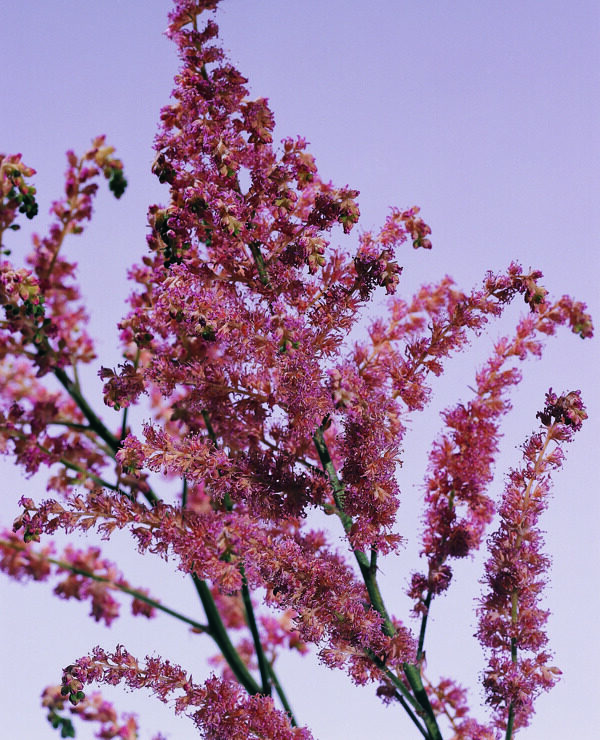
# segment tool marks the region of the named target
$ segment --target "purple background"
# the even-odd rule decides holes
[[[248,2],[225,0],[217,15],[226,48],[251,85],[251,95],[269,97],[277,122],[277,136],[301,134],[309,140],[323,178],[360,189],[361,227],[378,227],[391,205],[421,205],[424,219],[432,225],[434,249],[429,253],[407,249],[399,258],[405,269],[399,288],[406,293],[449,272],[464,290],[480,282],[487,269],[502,270],[516,257],[526,268],[541,268],[552,296],[568,293],[586,302],[599,321],[598,279],[599,59],[597,2],[546,0],[455,2],[380,1],[373,10],[356,1]],[[119,357],[114,326],[124,310],[126,268],[144,252],[146,205],[168,198],[149,171],[159,108],[168,101],[176,61],[171,44],[163,37],[168,1],[125,2],[23,1],[4,5],[0,37],[2,51],[0,152],[22,152],[25,162],[35,167],[41,210],[32,227],[43,234],[50,202],[61,192],[66,148],[82,152],[94,135],[105,132],[124,161],[130,188],[120,203],[104,192],[97,199],[96,218],[84,236],[67,244],[70,254],[77,253],[102,365],[115,365]],[[570,450],[564,470],[556,477],[555,494],[543,523],[554,565],[546,602],[553,613],[549,625],[552,649],[564,674],[558,687],[538,701],[538,716],[520,736],[531,740],[564,737],[593,738],[598,724],[598,524],[598,346],[562,331],[550,342],[543,362],[529,363],[506,424],[493,492],[500,495],[505,470],[519,462],[518,446],[532,429],[546,389],[582,389],[591,418]],[[87,619],[88,605],[58,602],[46,584],[23,587],[1,577],[1,732],[5,737],[58,738],[46,722],[37,697],[44,686],[59,681],[61,668],[99,643],[108,649],[121,642],[138,657],[154,651],[184,665],[201,681],[208,673],[204,657],[214,652],[211,643],[164,616],[148,622],[123,616],[109,631]],[[318,738],[413,737],[401,709],[382,707],[370,687],[354,688],[342,673],[315,666],[314,658],[282,657],[279,672],[299,718]],[[408,544],[401,557],[382,563],[384,595],[398,617],[408,612],[403,588],[416,563],[420,486],[431,440],[439,428],[438,411],[459,398],[467,399],[475,369],[488,355],[494,339],[509,331],[524,305],[512,309],[437,381],[434,404],[412,424],[399,477],[404,496],[399,522]],[[477,596],[481,560],[458,566],[455,589],[433,606],[427,653],[429,676],[452,675],[472,687],[473,706],[481,702],[476,678],[484,663],[474,639],[473,599]],[[191,616],[200,613],[189,584],[166,564],[132,554],[126,536],[104,547],[134,585],[146,585],[165,602]],[[174,720],[169,709],[142,695],[102,689],[121,708],[140,712],[143,739],[160,729],[174,738],[196,736],[188,719]],[[21,493],[43,496],[43,480],[26,481],[8,462],[2,464],[2,522],[11,524]],[[8,237],[15,261],[29,248],[25,230]],[[93,395],[99,388],[93,367],[84,378]],[[90,729],[79,725],[77,737],[92,737]]]

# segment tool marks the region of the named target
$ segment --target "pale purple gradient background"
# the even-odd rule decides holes
[[[569,293],[587,302],[598,322],[598,198],[600,69],[598,4],[592,1],[427,2],[378,2],[372,10],[360,1],[248,2],[225,0],[217,18],[234,62],[250,80],[252,95],[269,97],[276,116],[278,136],[301,134],[309,139],[323,177],[361,189],[362,228],[379,226],[390,205],[420,205],[433,230],[433,252],[403,252],[402,292],[450,273],[465,290],[478,283],[488,269],[501,270],[514,258],[543,270],[551,294]],[[36,170],[41,212],[33,227],[43,233],[50,201],[61,191],[66,148],[82,151],[96,133],[106,133],[124,160],[130,188],[120,203],[103,192],[98,199],[95,220],[83,237],[66,247],[79,255],[82,280],[103,365],[119,362],[114,326],[124,310],[126,268],[145,250],[145,207],[167,196],[149,172],[159,108],[168,100],[176,61],[171,45],[163,36],[168,0],[39,3],[23,0],[4,5],[1,24],[0,151],[21,153]],[[500,494],[505,470],[519,461],[518,446],[533,427],[545,390],[582,388],[591,418],[570,451],[544,523],[554,564],[547,603],[553,614],[550,621],[551,646],[565,675],[556,690],[538,700],[538,716],[520,738],[595,738],[600,717],[598,706],[598,527],[598,345],[562,332],[549,345],[543,363],[528,363],[507,424],[493,492]],[[109,648],[120,642],[138,656],[154,651],[182,664],[200,681],[208,674],[204,658],[213,647],[166,616],[149,622],[124,616],[108,631],[87,619],[88,605],[58,602],[46,585],[21,586],[1,577],[1,733],[4,737],[55,738],[37,699],[43,686],[59,681],[61,668],[99,643]],[[415,734],[399,708],[383,708],[369,687],[354,689],[343,674],[316,665],[313,659],[282,658],[279,672],[299,718],[320,738],[411,737]],[[439,427],[438,411],[458,398],[467,399],[475,368],[486,358],[494,338],[507,331],[524,306],[517,306],[436,383],[435,403],[415,421],[405,448],[406,463],[399,474],[404,496],[398,527],[409,537],[401,557],[383,563],[383,589],[391,609],[400,617],[407,613],[404,585],[416,562],[419,494],[429,443]],[[427,648],[430,675],[454,675],[472,688],[474,706],[481,700],[475,678],[484,665],[474,639],[473,603],[482,564],[479,560],[458,566],[454,591],[434,605]],[[126,536],[105,547],[135,586],[145,584],[166,603],[194,616],[200,613],[189,583],[161,562],[131,554]],[[160,729],[174,738],[194,738],[194,727],[151,698],[104,689],[119,707],[140,713],[143,739]],[[2,467],[2,522],[11,523],[20,493],[43,496],[43,481],[26,481],[6,462]],[[15,258],[27,250],[26,229],[10,238]],[[94,367],[85,379],[89,388],[98,389]],[[90,729],[79,725],[77,737],[91,738]]]

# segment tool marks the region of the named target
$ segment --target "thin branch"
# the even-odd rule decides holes
[[[187,477],[185,476],[183,477],[182,498],[182,512],[186,509],[187,505],[188,490],[188,486]],[[183,512],[182,515],[183,517]]]
[[[107,428],[91,408],[79,390],[71,380],[63,369],[58,367],[54,369],[54,374],[65,389],[73,399],[89,423],[90,427],[106,442],[111,450],[115,453],[120,449],[120,442]]]
[[[271,288],[267,269],[264,259],[260,250],[260,242],[256,241],[249,242],[249,247],[259,275],[260,280],[265,287]]]
[[[240,566],[240,572],[242,576],[242,587],[241,592],[246,614],[246,620],[252,636],[260,673],[262,684],[262,693],[266,695],[271,695],[271,686],[269,669],[269,665],[262,646],[249,590],[245,573],[243,566]]]
[[[192,573],[192,579],[204,609],[209,625],[205,630],[213,638],[237,679],[249,694],[261,694],[261,689],[246,667],[239,654],[231,642],[209,588],[205,581],[201,580],[196,574]],[[93,410],[62,368],[55,368],[54,372],[57,378],[76,403],[94,431],[108,444],[115,454],[120,448],[120,442],[106,427]],[[149,488],[142,493],[153,507],[161,499]]]
[[[422,682],[420,668],[416,665],[405,663],[403,665],[404,672],[416,699],[424,711],[422,716],[430,736],[432,740],[442,740],[442,736],[435,715],[425,688]]]
[[[411,693],[409,688],[376,654],[369,650],[366,650],[366,653],[376,667],[380,669],[384,673],[387,678],[401,694],[404,698],[413,708],[418,715],[422,717],[423,710],[416,699]]]
[[[512,740],[512,738],[514,723],[515,714],[514,707],[514,703],[511,701],[509,709],[506,732],[505,736],[505,740]]]
[[[87,570],[83,568],[72,565],[66,561],[46,556],[39,552],[35,552],[35,556],[48,562],[65,571],[69,571],[75,574],[80,575],[100,583],[105,583],[113,588],[129,595],[136,599],[145,603],[189,625],[199,632],[210,634],[210,628],[164,605],[148,596],[142,592],[123,585],[108,578]],[[27,548],[9,540],[0,539],[0,545],[11,548],[18,551],[27,552]]]
[[[426,729],[421,726],[417,717],[412,710],[404,698],[399,692],[395,692],[395,696],[398,701],[404,709],[409,716],[409,717],[426,740],[429,740],[429,735]]]
[[[425,610],[422,615],[419,636],[417,655],[416,659],[419,663],[424,653],[424,642],[429,612],[430,607],[433,595],[429,589],[426,598],[424,602]]]
[[[403,669],[414,694],[414,698],[398,678],[390,679],[414,707],[425,723],[430,740],[443,740],[439,728],[425,689],[422,684],[419,666],[404,662]],[[386,609],[376,577],[376,559],[372,552],[370,561],[364,552],[354,549],[354,554],[359,565],[372,607],[379,613],[383,620],[382,631],[391,638],[396,634],[396,629]],[[345,491],[344,485],[337,474],[324,438],[324,427],[327,417],[314,434],[313,439],[324,469],[328,476],[341,521],[347,534],[352,526],[352,518],[344,512]],[[369,656],[389,677],[395,675],[369,650]]]

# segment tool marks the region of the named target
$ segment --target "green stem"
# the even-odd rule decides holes
[[[270,287],[269,277],[264,259],[260,250],[260,242],[256,241],[249,242],[249,247],[255,263],[262,284],[266,287]]]
[[[185,476],[183,477],[182,500],[182,512],[185,510],[187,505],[188,489],[187,477]]]
[[[271,695],[271,688],[269,666],[262,645],[259,634],[250,594],[245,573],[243,566],[239,566],[242,577],[242,587],[241,592],[246,614],[246,620],[252,636],[258,663],[262,685],[262,693],[265,695]]]
[[[505,740],[511,740],[513,731],[515,714],[514,702],[511,700],[509,707]],[[519,594],[516,588],[511,594],[511,621],[513,625],[516,625],[518,621],[518,598]],[[511,637],[511,662],[515,667],[517,664],[518,658],[517,641],[516,637]]]
[[[353,524],[352,519],[344,510],[345,498],[345,490],[344,485],[337,474],[324,438],[324,423],[314,433],[313,440],[324,470],[329,479],[338,514],[347,535],[349,534]],[[371,556],[371,561],[364,552],[354,549],[354,554],[358,564],[373,607],[383,619],[382,629],[385,635],[392,637],[396,631],[392,621],[386,609],[376,578],[376,557]]]
[[[402,682],[393,675],[375,655],[369,651],[369,655],[375,664],[382,668],[388,677],[414,707],[425,723],[430,740],[443,740],[439,728],[425,689],[422,683],[419,666],[406,663],[402,667],[415,696],[413,697]],[[376,557],[372,550],[370,562],[364,552],[354,549],[354,554],[358,563],[372,606],[382,617],[382,631],[391,638],[397,632],[386,608],[376,577]],[[329,479],[338,512],[347,535],[352,527],[352,518],[344,512],[345,494],[344,484],[338,477],[324,438],[324,427],[327,417],[314,434],[313,438],[320,460]]]
[[[107,444],[111,450],[115,453],[120,449],[120,441],[109,431],[89,405],[81,393],[62,368],[55,368],[54,373],[58,380],[73,399],[87,420],[90,426]]]
[[[401,694],[404,698],[413,708],[419,716],[423,716],[423,710],[415,698],[411,693],[409,688],[394,672],[390,670],[380,658],[370,650],[366,650],[367,654],[373,663],[378,668],[385,674],[387,678]]]
[[[514,721],[514,714],[515,716],[514,707],[514,703],[511,701],[509,709],[506,732],[505,736],[505,740],[511,740],[513,731]]]
[[[210,417],[206,409],[202,409],[201,414],[203,418],[207,431],[209,437],[212,441],[215,447],[218,448],[217,437],[211,422]]]
[[[210,633],[237,679],[250,695],[261,694],[261,688],[252,676],[235,648],[231,642],[209,589],[205,581],[201,580],[196,574],[192,574],[193,581],[205,611],[209,626]]]
[[[129,407],[124,407],[123,413],[121,429],[119,441],[121,442],[125,439],[127,431],[127,422]]]
[[[55,368],[54,373],[58,380],[73,399],[89,423],[90,427],[101,439],[105,441],[111,451],[113,457],[120,448],[121,443],[107,428],[89,405],[81,393],[67,375],[62,368]],[[153,506],[160,501],[158,497],[149,487],[142,492],[147,501]]]
[[[426,740],[429,740],[430,737],[426,729],[422,727],[417,717],[413,712],[408,704],[404,698],[400,693],[396,692],[395,694],[396,698],[401,705],[409,716],[409,717]]]
[[[427,595],[424,601],[425,610],[422,616],[421,621],[417,654],[417,662],[419,662],[424,654],[424,643],[429,613],[434,594],[430,588],[428,588]],[[450,516],[454,510],[455,491],[452,489],[448,498],[448,512]],[[446,541],[446,537],[445,535],[439,548],[442,549]],[[444,558],[438,562],[438,566],[440,566],[445,562],[445,558]],[[429,572],[431,575],[432,565],[430,561],[429,566]]]
[[[344,513],[345,497],[345,490],[344,485],[338,477],[334,466],[326,443],[324,437],[324,426],[328,419],[327,417],[312,437],[324,470],[328,477],[332,488],[333,496],[340,513],[340,517],[347,533],[352,525],[352,519]]]
[[[210,634],[210,628],[164,605],[141,592],[118,583],[106,577],[98,575],[91,571],[72,565],[65,561],[46,556],[36,551],[36,556],[56,566],[60,569],[66,571],[89,578],[97,582],[108,584],[113,588],[129,595],[140,601],[144,602],[156,609],[170,615],[183,622],[191,626],[198,631]],[[6,540],[0,539],[0,545],[20,551],[26,551],[25,547],[18,546],[14,543]]]
[[[420,706],[424,711],[422,716],[430,736],[431,740],[442,740],[442,736],[434,713],[427,694],[422,682],[419,666],[408,663],[404,663],[403,668],[407,679],[413,691],[415,697]]]
[[[429,611],[433,595],[429,589],[426,598],[424,602],[425,610],[422,616],[421,621],[417,654],[417,662],[420,661],[424,653],[424,642]]]

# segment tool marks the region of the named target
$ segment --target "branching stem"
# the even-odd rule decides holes
[[[105,583],[113,588],[129,595],[136,599],[145,603],[160,611],[169,615],[189,625],[199,632],[210,634],[210,627],[200,623],[164,605],[148,596],[142,592],[123,585],[110,579],[83,568],[71,564],[66,561],[50,557],[36,551],[35,556],[56,566],[60,569],[66,571],[85,577],[100,583]],[[0,539],[0,544],[4,547],[9,547],[17,551],[26,552],[27,548],[9,540]]]
[[[369,651],[369,657],[386,675],[421,716],[426,726],[428,740],[443,740],[437,721],[421,679],[420,666],[407,663],[403,663],[403,669],[413,694],[407,688],[384,664],[377,656]],[[392,638],[397,631],[386,609],[376,577],[376,558],[372,551],[370,561],[365,553],[359,550],[354,551],[372,606],[382,617],[382,632]],[[314,434],[313,439],[324,470],[328,476],[339,515],[345,530],[348,535],[352,525],[352,518],[344,512],[345,491],[343,482],[339,479],[324,438],[324,429],[327,418]]]

